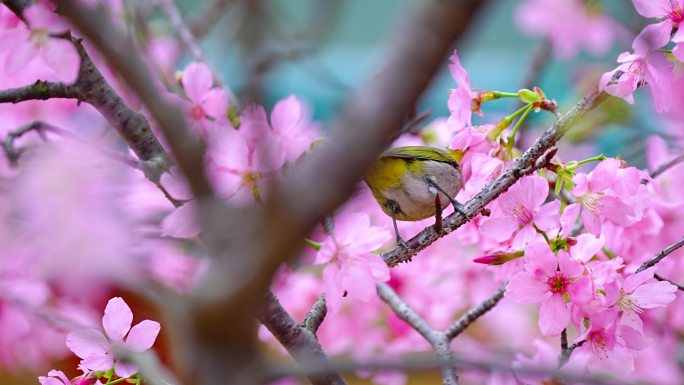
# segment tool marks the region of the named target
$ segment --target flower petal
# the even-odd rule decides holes
[[[103,354],[107,352],[109,348],[109,343],[104,335],[99,331],[95,329],[85,329],[69,333],[66,340],[67,347],[77,356],[81,358],[85,358],[92,355],[99,354]]]
[[[547,336],[555,336],[560,334],[562,330],[566,327],[570,319],[570,312],[568,309],[562,296],[557,294],[548,298],[541,303],[539,309],[539,327],[543,334]]]
[[[636,54],[646,54],[650,51],[656,50],[664,46],[669,42],[672,28],[672,23],[668,20],[655,24],[651,24],[645,27],[637,36],[633,42],[632,46]]]
[[[206,64],[199,62],[192,62],[184,69],[181,81],[186,94],[192,102],[197,104],[200,103],[205,93],[209,91],[213,82],[211,71]]]
[[[102,320],[103,326],[107,335],[111,340],[116,342],[123,341],[123,338],[130,329],[133,317],[132,312],[130,308],[121,297],[116,297],[109,300],[105,310],[104,315]]]
[[[93,371],[108,371],[113,367],[114,363],[114,359],[112,355],[108,353],[103,353],[101,354],[95,354],[87,357],[82,360],[81,364],[87,368]]]
[[[137,372],[138,371],[138,367],[134,364],[132,363],[128,363],[117,361],[114,366],[116,375],[123,378],[127,378],[131,376]]]
[[[512,277],[508,285],[505,295],[508,298],[517,303],[524,304],[531,304],[541,302],[549,291],[549,285],[538,280],[528,272],[519,272]]]
[[[143,320],[131,329],[127,337],[125,344],[128,349],[135,352],[142,352],[150,348],[154,343],[160,330],[160,323],[155,321],[147,320]]]
[[[62,82],[70,83],[74,82],[77,78],[80,66],[80,58],[76,49],[71,42],[63,39],[50,39],[42,48],[40,55],[47,66]]]

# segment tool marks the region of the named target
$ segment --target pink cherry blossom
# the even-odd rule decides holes
[[[664,112],[669,110],[672,103],[673,66],[659,52],[633,53],[623,52],[618,57],[619,66],[613,70],[603,74],[599,83],[599,89],[612,95],[623,99],[629,103],[634,104],[633,94],[636,89],[645,83],[649,88],[653,101],[654,108],[659,112]]]
[[[448,102],[448,106],[451,114],[447,123],[458,128],[463,127],[471,126],[472,117],[473,91],[472,91],[468,74],[461,64],[460,59],[456,51],[450,57],[449,69],[458,87],[451,91]]]
[[[536,236],[536,228],[547,230],[552,228],[559,220],[559,200],[543,205],[549,190],[547,179],[535,175],[523,178],[499,198],[497,202],[504,216],[493,217],[482,224],[481,231],[499,242],[507,240],[514,233],[516,234],[512,242],[513,249],[521,249]]]
[[[614,21],[603,13],[590,9],[580,0],[565,0],[561,1],[549,0],[527,0],[520,3],[515,13],[516,26],[525,33],[545,37],[552,42],[554,54],[561,59],[566,60],[572,59],[583,49],[594,55],[601,55],[608,52],[617,38],[623,34],[623,29]]]
[[[353,297],[366,302],[376,295],[375,283],[389,280],[389,269],[380,256],[370,252],[378,249],[392,238],[391,233],[383,228],[375,227],[370,224],[370,219],[366,214],[355,213],[338,216],[335,221],[334,232],[326,238],[316,256],[315,264],[326,264],[323,273],[326,290],[328,308],[334,313],[338,311],[345,292]]]
[[[271,113],[271,123],[273,131],[281,145],[285,154],[285,160],[289,162],[293,162],[303,153],[307,150],[314,141],[320,137],[319,127],[311,122],[308,108],[300,99],[293,95],[291,95],[286,98],[279,101],[275,104]]]
[[[87,373],[72,380],[69,379],[62,371],[58,370],[52,370],[48,372],[48,376],[39,376],[38,379],[41,385],[85,385],[102,384],[102,382],[95,378],[89,378]]]
[[[627,276],[623,279],[619,274],[617,277],[618,281],[605,286],[606,296],[610,305],[615,305],[623,312],[622,319],[622,324],[629,326],[638,331],[643,333],[643,325],[640,315],[646,309],[650,309],[658,307],[664,307],[676,299],[674,292],[677,292],[677,287],[668,282],[652,282],[655,266],[638,273]]]
[[[600,235],[602,222],[608,220],[618,225],[624,226],[634,223],[643,213],[638,210],[638,203],[635,199],[640,188],[641,175],[638,170],[632,167],[622,169],[622,162],[616,159],[609,158],[599,163],[593,171],[588,174],[577,174],[573,179],[575,186],[572,191],[582,206],[582,218],[585,228],[590,232],[596,235]]]
[[[635,52],[641,54],[658,49],[666,45],[670,40],[670,36],[673,29],[684,27],[684,13],[682,0],[632,0],[633,5],[642,16],[662,20],[660,22],[646,26],[642,31],[635,39],[633,45]]]
[[[86,329],[70,333],[67,337],[67,347],[82,360],[81,364],[87,369],[95,371],[108,371],[113,367],[117,376],[124,378],[130,377],[138,371],[137,367],[133,364],[117,360],[114,355],[114,347],[120,347],[135,352],[142,352],[151,348],[160,330],[160,323],[145,319],[131,328],[133,315],[129,307],[122,298],[116,297],[109,300],[102,319],[102,323],[105,333],[95,329]]]
[[[67,39],[51,37],[50,35],[62,33],[68,30],[69,26],[54,12],[41,3],[37,3],[26,9],[23,14],[28,26],[20,25],[13,29],[0,33],[0,51],[9,51],[6,62],[5,68],[8,74],[15,74],[24,68],[35,59],[39,59],[54,75],[58,80],[69,83],[76,80],[80,64],[80,58],[73,44]]]
[[[191,127],[200,135],[205,138],[208,136],[209,131],[217,124],[227,125],[226,115],[228,110],[228,99],[224,90],[219,88],[212,88],[213,78],[211,70],[206,64],[199,62],[191,62],[185,69],[181,78],[181,83],[186,94],[190,101],[186,108],[191,123]]]
[[[528,245],[525,252],[525,270],[518,273],[512,277],[506,292],[506,297],[517,303],[526,304],[539,304],[539,326],[543,334],[551,336],[558,335],[566,326],[570,319],[570,312],[564,298],[567,294],[572,303],[581,304],[589,302],[593,295],[591,280],[583,274],[584,269],[579,261],[572,260],[567,253],[561,250],[556,257],[545,243],[533,243]]]
[[[220,195],[237,204],[245,204],[256,201],[260,201],[267,192],[268,185],[273,178],[278,177],[285,160],[285,154],[277,142],[272,132],[266,127],[262,134],[258,143],[252,148],[242,133],[232,129],[228,129],[213,136],[210,142],[207,154],[208,172]]]

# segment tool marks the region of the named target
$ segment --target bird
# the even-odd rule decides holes
[[[454,197],[462,187],[462,176],[460,167],[453,151],[427,146],[406,146],[388,149],[373,163],[364,175],[364,180],[383,211],[392,218],[397,244],[405,249],[409,249],[399,234],[396,221],[419,221],[434,215],[436,220],[434,227],[439,234],[442,230],[442,211],[450,202],[457,211],[468,218],[466,210]]]

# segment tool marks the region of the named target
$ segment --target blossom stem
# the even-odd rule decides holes
[[[532,104],[528,104],[522,108],[517,111],[523,111],[521,116],[516,123],[508,137],[507,143],[507,147],[510,151],[514,147],[515,137],[518,131],[525,119],[529,113],[533,108]]]

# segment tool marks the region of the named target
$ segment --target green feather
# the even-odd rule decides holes
[[[452,156],[448,150],[438,148],[423,146],[406,146],[404,147],[392,148],[382,154],[380,158],[400,158],[410,160],[429,160],[451,164],[458,168],[457,160]]]

